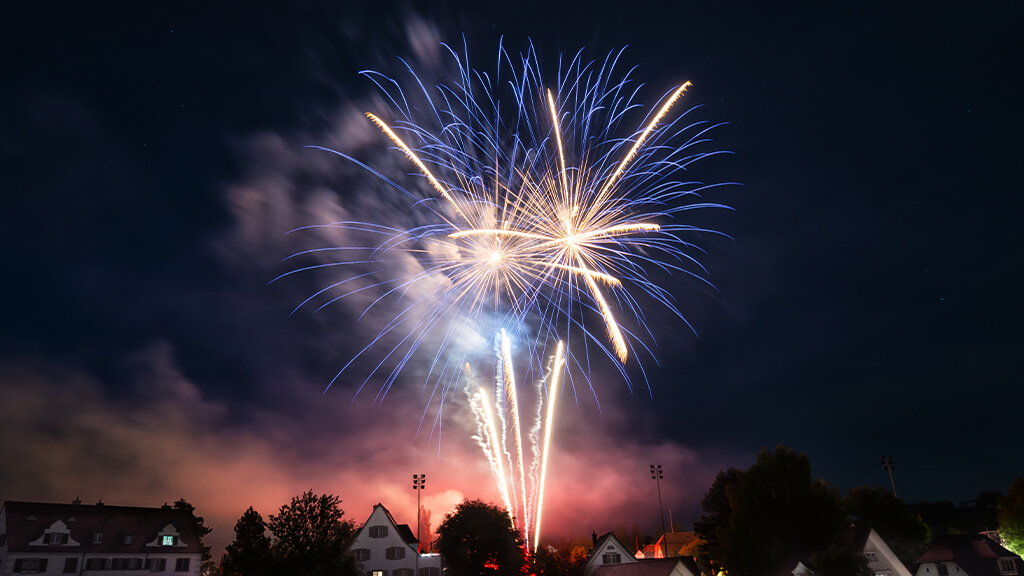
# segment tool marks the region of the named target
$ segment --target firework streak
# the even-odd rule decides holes
[[[386,175],[345,154],[330,150],[368,170],[409,199],[408,211],[419,219],[411,226],[345,221],[307,228],[337,228],[368,239],[364,257],[303,266],[284,275],[314,268],[353,265],[352,272],[304,301],[325,297],[326,304],[358,293],[373,294],[364,314],[375,308],[387,318],[368,344],[334,378],[375,346],[384,352],[359,389],[380,373],[377,399],[381,400],[419,349],[427,348],[426,384],[438,408],[434,424],[439,427],[442,402],[464,381],[480,426],[477,437],[493,469],[502,499],[527,539],[538,544],[555,402],[566,366],[566,382],[576,393],[576,381],[590,386],[591,346],[610,358],[628,383],[627,361],[647,349],[644,310],[657,303],[685,322],[671,293],[657,282],[681,274],[707,282],[696,242],[707,230],[681,220],[688,210],[726,207],[703,201],[702,194],[716,185],[681,178],[693,162],[724,151],[707,150],[713,125],[674,109],[691,83],[672,88],[654,108],[638,103],[639,82],[615,72],[621,52],[609,54],[603,61],[586,61],[580,54],[560,63],[557,77],[546,80],[533,47],[518,56],[499,48],[499,67],[492,75],[469,68],[468,57],[445,46],[452,57],[454,74],[433,82],[411,72],[408,85],[375,72],[363,72],[380,87],[390,107],[387,113],[365,115],[408,160],[412,175]],[[535,456],[526,470],[512,351],[513,343],[527,358],[521,381],[537,383],[537,422],[525,435]],[[487,355],[489,335],[497,335],[492,360],[495,376],[494,393],[489,397],[472,373]],[[358,248],[345,246],[304,251],[294,256]],[[544,357],[553,342],[558,343],[555,355]]]

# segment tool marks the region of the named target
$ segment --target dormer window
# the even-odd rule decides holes
[[[125,534],[123,538],[123,542],[125,545],[129,545],[133,544],[134,540],[134,535],[132,534]]]
[[[176,536],[170,535],[165,535],[161,537],[160,546],[174,546],[176,543]]]
[[[44,544],[51,545],[58,545],[67,544],[69,536],[67,533],[50,532],[45,534],[44,535]]]
[[[95,532],[93,533],[92,542],[94,544],[101,544],[103,541],[103,533],[101,532]]]

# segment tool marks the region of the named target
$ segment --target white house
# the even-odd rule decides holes
[[[141,572],[182,576],[199,576],[202,551],[200,540],[195,531],[193,517],[188,512],[170,507],[148,508],[82,504],[77,500],[70,504],[20,502],[6,501],[0,509],[0,575],[19,574],[85,575],[124,576]]]
[[[675,557],[660,559],[637,559],[623,543],[616,538],[611,531],[596,539],[593,547],[588,554],[586,569],[587,574],[593,576],[699,576],[700,573],[693,559],[684,557]]]
[[[1024,576],[1024,561],[1021,557],[1006,549],[983,534],[948,534],[937,536],[932,542],[929,547],[915,562],[917,566],[915,576]]]
[[[378,502],[367,520],[357,533],[350,550],[359,566],[360,573],[365,576],[440,576],[441,568],[441,557],[436,554],[420,554],[418,541],[407,524],[397,524],[391,514],[382,504]]]
[[[911,576],[910,572],[896,556],[874,529],[863,527],[852,527],[839,531],[834,535],[831,542],[865,557],[867,561],[869,570],[876,576]],[[813,576],[814,572],[808,565],[806,553],[796,562],[796,566],[789,570],[794,576]]]

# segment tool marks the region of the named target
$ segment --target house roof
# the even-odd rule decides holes
[[[695,575],[700,574],[695,562],[692,558],[673,557],[662,559],[646,559],[625,563],[605,565],[595,568],[593,574],[597,576],[669,576],[678,564],[682,563],[685,568]]]
[[[834,531],[824,543],[824,547],[835,545],[862,555],[871,532],[871,528],[864,526],[853,526]],[[802,548],[796,548],[786,555],[779,569],[779,576],[791,576],[801,562],[806,568],[810,566],[809,559],[813,552]]]
[[[8,501],[2,506],[6,519],[6,543],[10,552],[41,551],[52,551],[56,547],[52,545],[31,545],[36,541],[59,520],[67,527],[70,539],[81,544],[74,547],[76,552],[146,553],[155,551],[152,547],[147,547],[167,525],[172,525],[178,534],[178,539],[184,547],[176,546],[167,550],[177,554],[201,553],[199,538],[195,531],[194,517],[189,512],[168,506],[153,508],[114,506],[104,504],[88,505],[77,503],[66,504]],[[94,533],[103,533],[102,543],[93,543]],[[131,544],[125,544],[125,535],[133,535]]]
[[[402,540],[403,542],[412,547],[418,547],[419,541],[414,534],[408,524],[398,524],[388,509],[382,503],[378,503],[374,506],[374,510],[360,529],[360,532],[367,527],[369,520],[379,508],[384,514]]]
[[[1024,561],[1018,556],[982,534],[947,534],[937,536],[926,551],[915,560],[915,564],[946,562],[954,562],[970,576],[982,576],[991,575],[996,576],[1000,574],[998,559],[1003,558],[1013,558],[1019,573],[1024,567]]]

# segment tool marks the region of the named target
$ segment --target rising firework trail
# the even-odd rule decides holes
[[[702,200],[703,194],[719,185],[688,179],[692,163],[723,152],[708,148],[714,124],[690,119],[695,109],[675,110],[691,83],[679,84],[651,108],[639,103],[640,84],[616,68],[622,52],[609,54],[603,61],[586,61],[580,53],[560,63],[557,77],[545,77],[532,46],[521,56],[499,49],[499,68],[490,74],[470,68],[467,56],[445,46],[453,58],[454,80],[437,82],[411,72],[408,85],[376,72],[363,72],[378,85],[390,107],[366,116],[407,159],[412,175],[386,174],[350,156],[328,149],[368,170],[408,199],[408,207],[388,223],[341,221],[307,228],[335,228],[364,243],[360,257],[302,265],[282,276],[312,269],[349,269],[299,306],[320,299],[323,305],[358,294],[370,298],[361,318],[375,310],[385,317],[366,346],[335,376],[335,381],[359,359],[370,362],[360,391],[373,379],[381,401],[409,362],[419,356],[437,408],[434,427],[440,426],[441,403],[464,381],[481,428],[477,436],[498,480],[498,489],[511,514],[521,505],[521,528],[538,543],[554,408],[564,364],[567,385],[590,384],[591,346],[601,350],[629,383],[626,364],[640,352],[652,354],[644,341],[654,339],[645,322],[645,310],[657,303],[685,322],[672,293],[658,282],[682,274],[707,282],[697,242],[710,231],[681,218],[695,209],[726,207]],[[539,397],[548,402],[543,433],[534,457],[528,480],[510,342],[526,343],[527,367],[519,382],[551,382]],[[493,358],[495,390],[489,398],[470,374],[488,355],[485,343],[496,333],[498,341]],[[292,257],[312,259],[335,250],[357,253],[358,245],[302,251]],[[558,341],[558,351],[546,376],[540,368],[547,344]]]

